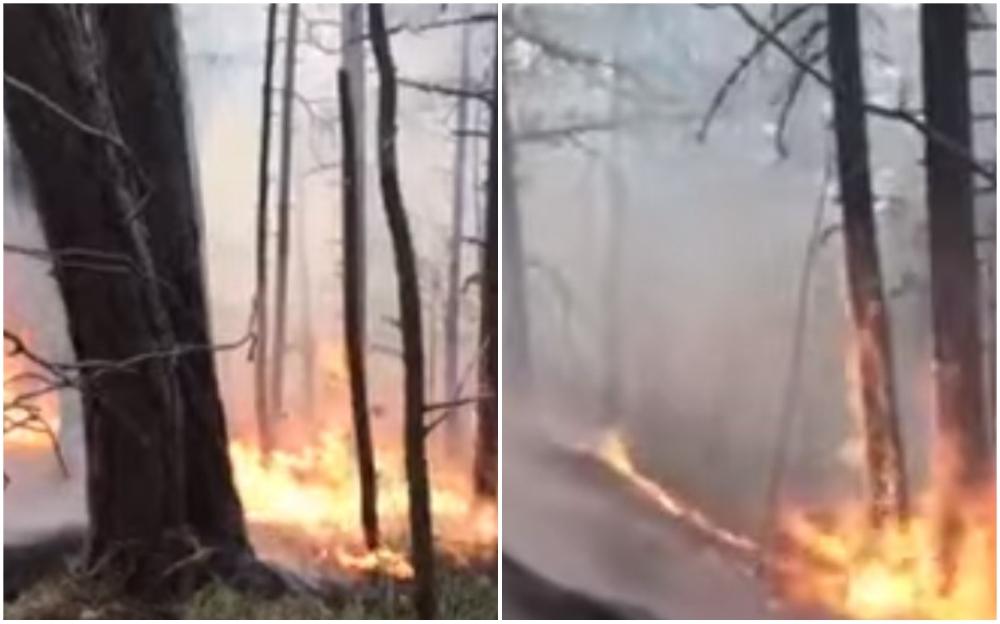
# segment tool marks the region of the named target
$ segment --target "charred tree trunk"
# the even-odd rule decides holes
[[[356,273],[357,293],[356,299],[359,339],[363,353],[367,351],[366,305],[367,297],[366,243],[367,217],[366,189],[368,185],[367,166],[365,41],[365,6],[361,4],[343,4],[342,9],[342,24],[343,68],[347,70],[351,97],[351,111],[354,123],[355,151],[353,157],[355,161],[354,189],[358,211],[355,221],[355,238],[358,250],[356,255],[357,269]],[[367,359],[362,357],[361,366],[366,366]]]
[[[498,220],[498,187],[497,183],[498,167],[498,100],[496,93],[497,77],[494,77],[494,97],[492,102],[491,123],[487,171],[485,235],[482,260],[480,340],[482,351],[479,367],[479,385],[482,398],[478,404],[478,423],[475,462],[475,490],[478,496],[496,500],[497,496],[498,392],[498,342],[497,338],[498,256],[499,225]]]
[[[455,396],[458,389],[460,342],[461,262],[463,246],[463,229],[465,218],[465,202],[467,194],[466,173],[467,169],[466,154],[467,141],[464,133],[467,129],[470,103],[467,98],[458,98],[456,127],[460,130],[456,139],[452,195],[452,215],[450,249],[444,319],[444,395],[448,397]],[[470,24],[465,24],[462,31],[460,55],[460,89],[469,90],[471,81],[470,68]],[[454,441],[458,431],[458,419],[448,418],[445,422],[450,441]]]
[[[505,101],[502,110],[503,138],[503,198],[503,220],[505,224],[503,263],[505,278],[504,316],[506,320],[505,349],[508,353],[510,374],[504,376],[517,389],[522,391],[531,379],[530,330],[526,294],[526,271],[522,217],[519,205],[517,171],[517,146],[512,134],[513,130],[510,122],[509,113],[510,108]]]
[[[986,474],[990,460],[984,417],[983,363],[980,336],[978,267],[976,253],[975,218],[971,172],[964,160],[934,141],[926,141],[927,199],[929,222],[936,409],[936,424],[940,440],[952,457],[943,467],[956,471],[945,476],[949,485],[972,486]],[[968,14],[966,5],[925,5],[921,7],[924,97],[927,123],[932,129],[970,154],[972,150],[967,40]]]
[[[341,117],[343,160],[343,203],[342,212],[344,277],[343,282],[345,350],[351,397],[352,416],[358,462],[361,498],[361,518],[367,546],[372,550],[379,545],[375,468],[367,398],[366,373],[364,363],[365,354],[361,324],[359,301],[361,297],[358,266],[363,247],[357,237],[358,230],[356,221],[360,216],[361,208],[357,192],[356,141],[349,73],[344,68],[338,72],[338,88]]]
[[[415,604],[418,616],[423,619],[433,619],[436,614],[431,506],[425,450],[424,401],[424,361],[422,340],[421,305],[415,254],[400,189],[396,148],[396,77],[381,4],[371,4],[369,8],[369,28],[380,81],[378,123],[378,150],[380,170],[380,184],[395,257],[403,348],[404,371],[404,436],[405,462],[409,491],[409,509],[411,536],[411,556],[415,572]]]
[[[261,136],[258,176],[258,192],[256,238],[256,338],[254,349],[254,374],[255,408],[259,442],[263,456],[267,457],[273,445],[268,408],[267,380],[268,364],[268,299],[267,276],[269,168],[270,155],[273,66],[275,44],[277,4],[268,4],[263,86],[262,95]]]
[[[86,563],[103,571],[126,572],[126,590],[144,596],[181,588],[190,569],[164,576],[166,569],[188,553],[192,541],[226,553],[247,551],[241,507],[234,488],[226,447],[226,431],[211,352],[207,348],[176,350],[179,345],[208,345],[211,339],[207,318],[200,242],[200,220],[184,118],[184,86],[178,58],[178,35],[171,8],[163,6],[115,7],[45,5],[5,10],[5,109],[12,132],[31,173],[41,225],[54,259],[54,272],[66,309],[71,340],[77,359],[119,361],[142,356],[134,365],[106,368],[87,376],[82,389],[88,462],[87,489],[89,531]],[[63,261],[69,249],[116,263],[123,272]]]
[[[870,185],[867,136],[863,106],[864,96],[857,5],[830,5],[828,10],[830,63],[834,88],[834,115],[838,174],[840,183],[849,303],[854,345],[848,365],[856,376],[857,387],[850,390],[860,395],[857,402],[863,433],[869,485],[871,523],[877,527],[889,520],[900,520],[906,516],[907,500],[903,455],[893,389],[893,370],[887,309],[884,301]]]
[[[296,52],[298,17],[298,4],[291,4],[288,8],[285,48],[284,85],[282,96],[281,143],[279,181],[277,260],[276,272],[274,341],[272,355],[272,374],[270,394],[271,405],[269,418],[282,417],[284,402],[284,368],[286,349],[286,334],[287,324],[286,313],[288,294],[287,282],[288,276],[289,220],[289,202],[291,178],[292,115],[295,84]]]

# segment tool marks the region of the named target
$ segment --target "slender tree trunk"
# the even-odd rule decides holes
[[[444,396],[449,397],[455,396],[458,386],[460,347],[461,259],[463,248],[463,230],[467,191],[466,174],[467,169],[466,156],[467,141],[464,133],[468,128],[468,111],[470,104],[467,98],[459,98],[456,125],[459,130],[456,140],[453,178],[451,235],[444,320]],[[460,54],[460,88],[465,90],[471,87],[470,63],[471,37],[471,25],[465,24],[462,30]],[[454,441],[458,432],[458,420],[449,417],[445,422],[450,440]]]
[[[978,266],[976,257],[975,220],[971,173],[963,160],[934,141],[926,141],[927,199],[929,222],[936,393],[936,422],[940,439],[955,456],[946,468],[958,471],[947,476],[954,485],[973,485],[985,475],[990,460],[984,425],[982,352],[980,339]],[[967,5],[923,5],[921,9],[924,97],[928,126],[968,152],[972,151],[967,44]]]
[[[294,208],[296,212],[296,228],[298,232],[298,248],[297,259],[299,271],[300,305],[300,347],[302,384],[303,416],[311,421],[316,416],[315,395],[315,353],[316,337],[313,329],[311,305],[312,288],[309,265],[308,227],[304,178],[299,176],[296,181],[297,192]]]
[[[505,101],[502,110],[503,136],[503,205],[504,236],[503,271],[505,278],[504,316],[506,320],[505,347],[509,359],[508,372],[505,377],[516,391],[523,391],[531,379],[530,331],[526,294],[526,271],[522,216],[519,205],[517,173],[518,164],[516,143],[513,139],[508,106]]]
[[[176,352],[176,346],[210,344],[201,255],[198,206],[184,118],[184,84],[178,57],[178,35],[171,7],[24,6],[5,11],[5,109],[12,133],[30,170],[43,233],[55,259],[55,275],[66,308],[72,345],[78,360],[122,360],[143,354]],[[188,553],[192,541],[216,550],[220,556],[248,550],[240,507],[228,461],[225,425],[211,352],[204,350],[144,359],[142,364],[87,377],[82,389],[88,462],[87,487],[89,529],[86,563],[98,571],[126,572],[126,590],[141,595],[157,595],[183,587],[192,567],[165,576],[165,571]],[[67,249],[113,259],[128,272],[85,268],[60,259]]]
[[[367,396],[363,336],[360,326],[360,317],[358,271],[359,255],[363,247],[358,240],[356,222],[362,209],[357,197],[356,141],[349,73],[344,68],[338,72],[338,88],[341,116],[343,160],[343,197],[342,220],[344,236],[344,277],[343,282],[345,347],[351,398],[352,415],[359,472],[361,500],[361,518],[367,546],[372,550],[380,544],[377,512],[377,490]]]
[[[421,306],[415,254],[400,189],[396,148],[396,77],[381,4],[371,4],[369,8],[369,23],[372,45],[380,78],[378,128],[380,180],[384,206],[394,250],[403,345],[404,372],[404,436],[405,462],[409,491],[409,507],[411,538],[411,556],[415,572],[415,604],[418,616],[423,619],[433,619],[436,615],[431,505],[425,449],[424,400],[424,361],[422,339]]]
[[[867,136],[863,106],[864,97],[857,5],[830,5],[828,10],[830,63],[835,89],[835,130],[844,230],[848,288],[854,347],[848,364],[856,377],[857,386],[850,390],[859,394],[857,402],[863,430],[870,494],[870,512],[873,526],[882,526],[886,520],[898,520],[906,517],[907,503],[904,461],[893,389],[893,371],[887,310],[883,295],[870,185]]]
[[[497,499],[498,391],[498,342],[497,338],[498,322],[498,240],[499,236],[498,207],[498,118],[497,77],[494,77],[494,96],[492,105],[486,192],[486,223],[482,261],[480,342],[483,347],[479,368],[479,392],[485,397],[478,403],[478,424],[475,463],[475,489],[478,495],[493,500]]]
[[[357,264],[356,278],[357,294],[355,304],[357,308],[359,338],[363,354],[367,351],[366,304],[367,298],[366,239],[368,170],[366,157],[367,149],[365,45],[365,6],[361,4],[343,4],[342,9],[342,46],[344,51],[343,66],[348,73],[353,117],[355,126],[355,188],[358,211],[355,221],[357,248],[356,260]],[[367,359],[362,357],[360,366],[366,366]]]
[[[626,328],[621,316],[623,290],[620,284],[627,273],[623,268],[623,256],[628,204],[623,174],[621,130],[611,130],[610,135],[610,157],[606,165],[608,192],[608,243],[602,296],[605,302],[604,335],[604,365],[605,369],[604,390],[604,418],[612,425],[620,421],[622,405],[621,389],[623,374],[623,344]],[[611,100],[611,116],[615,123],[620,121],[622,104],[619,92],[621,80],[620,72],[615,71]],[[616,41],[614,55],[616,65],[620,62],[619,45]]]
[[[290,193],[293,97],[295,88],[296,51],[298,19],[298,4],[291,4],[288,8],[285,48],[284,87],[282,98],[282,116],[279,188],[275,320],[272,360],[273,367],[270,394],[271,405],[270,418],[282,417],[284,408],[284,369],[286,349],[286,331],[287,327],[286,312],[288,295],[287,288],[289,235],[289,199]]]
[[[256,244],[256,337],[254,359],[255,410],[260,448],[264,457],[268,456],[273,444],[268,411],[267,379],[268,365],[268,297],[267,278],[269,166],[270,155],[273,66],[275,43],[277,4],[268,4],[263,86],[262,92],[261,137],[258,176],[258,190]]]

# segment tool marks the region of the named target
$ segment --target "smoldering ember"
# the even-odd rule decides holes
[[[496,5],[269,5],[17,5],[4,8],[4,618],[160,618],[220,619],[497,618],[497,546],[498,22]]]
[[[909,619],[994,619],[996,615],[996,5],[559,5],[509,4],[502,13],[503,410],[503,616],[507,618]]]

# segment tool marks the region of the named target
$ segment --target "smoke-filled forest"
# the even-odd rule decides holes
[[[996,16],[995,5],[781,5],[510,5],[502,8],[503,509],[503,613],[505,618],[995,618]]]
[[[269,5],[21,5],[4,7],[4,618],[182,619],[497,618],[499,47],[497,5]]]

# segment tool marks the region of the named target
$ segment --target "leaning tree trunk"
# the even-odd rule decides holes
[[[506,321],[505,346],[509,359],[508,374],[504,377],[516,391],[523,391],[531,379],[530,332],[526,293],[526,271],[522,218],[518,198],[517,163],[516,142],[512,135],[513,131],[509,115],[509,108],[505,101],[502,110],[503,138],[503,193],[504,199],[502,208],[505,227],[503,246],[503,270],[505,277],[504,317]]]
[[[171,8],[162,6],[116,7],[24,6],[5,11],[5,109],[13,135],[30,169],[41,226],[54,259],[55,276],[65,305],[71,339],[77,360],[119,361],[140,358],[131,366],[98,368],[81,384],[87,449],[88,566],[126,573],[126,591],[148,596],[179,588],[187,570],[164,574],[195,542],[224,553],[248,550],[240,504],[234,488],[226,448],[226,429],[211,355],[206,348],[177,349],[178,345],[206,345],[210,342],[199,239],[200,223],[184,117],[184,86],[178,58],[178,35]]]
[[[270,393],[271,406],[269,417],[273,419],[283,415],[284,397],[284,372],[287,322],[286,315],[288,292],[289,213],[290,207],[292,124],[293,99],[295,87],[296,51],[298,19],[298,4],[290,4],[288,10],[285,44],[284,87],[282,95],[281,144],[279,177],[277,261],[276,274],[274,340],[272,354],[272,375]]]
[[[425,450],[424,401],[424,370],[421,317],[421,305],[415,254],[400,189],[396,145],[396,77],[381,4],[372,4],[369,8],[369,24],[373,49],[380,80],[378,122],[378,149],[381,191],[394,251],[403,346],[404,376],[404,436],[405,462],[409,491],[409,509],[411,536],[411,555],[415,573],[415,604],[418,617],[431,620],[436,614],[431,506]]]
[[[907,505],[904,461],[893,391],[893,371],[887,310],[883,295],[870,183],[867,140],[857,5],[830,5],[828,12],[830,63],[834,88],[834,115],[838,172],[840,183],[848,288],[853,344],[848,363],[857,386],[850,389],[860,395],[856,402],[862,426],[870,494],[870,515],[873,526],[881,526],[886,521],[905,517]]]
[[[359,266],[363,246],[358,239],[357,221],[360,217],[361,207],[357,191],[358,173],[354,156],[357,152],[354,120],[349,75],[345,68],[338,71],[338,88],[341,118],[343,164],[342,219],[343,241],[343,267],[344,331],[347,369],[350,387],[352,414],[359,471],[361,504],[361,518],[367,546],[372,550],[379,545],[379,535],[377,511],[377,493],[374,458],[368,408],[361,310],[358,300],[362,299]]]
[[[497,496],[498,391],[498,342],[497,338],[498,256],[499,225],[498,220],[498,143],[497,139],[498,121],[498,100],[496,91],[497,77],[494,77],[494,97],[492,101],[491,124],[487,170],[488,182],[486,186],[486,222],[482,262],[480,340],[482,351],[479,368],[479,391],[483,396],[478,403],[478,423],[475,462],[475,491],[480,496],[495,500]]]
[[[982,355],[980,338],[978,266],[976,255],[975,218],[971,172],[965,161],[952,150],[941,146],[940,142],[928,140],[926,144],[927,200],[929,215],[930,256],[934,341],[934,368],[936,391],[936,420],[940,441],[946,445],[954,461],[943,462],[945,468],[956,471],[944,476],[952,485],[973,485],[985,475],[990,459],[984,424]],[[967,42],[967,6],[957,5],[925,5],[921,7],[924,95],[927,125],[935,132],[946,138],[954,146],[972,153]]]
[[[268,456],[273,444],[268,407],[267,383],[268,361],[268,299],[267,276],[269,167],[270,155],[273,66],[275,44],[277,3],[268,5],[262,101],[260,151],[258,171],[258,193],[256,235],[256,291],[254,304],[256,308],[256,335],[254,349],[254,374],[255,408],[259,442],[264,458]]]

